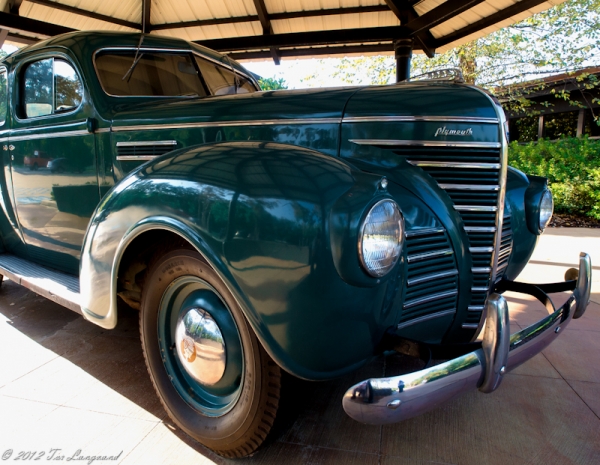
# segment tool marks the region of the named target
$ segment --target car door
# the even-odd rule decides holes
[[[17,65],[15,76],[17,90],[14,102],[13,126],[9,136],[11,147],[11,168],[13,183],[15,208],[27,251],[27,258],[35,262],[76,274],[84,237],[91,215],[99,201],[95,141],[90,122],[91,107],[87,101],[83,80],[74,63],[68,56],[58,53],[45,53],[40,55],[29,57]]]

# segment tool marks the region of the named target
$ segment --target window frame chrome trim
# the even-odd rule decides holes
[[[1,65],[0,68],[0,74],[5,71],[6,75],[6,112],[4,116],[6,118],[0,123],[0,127],[4,127],[7,123],[10,111],[9,98],[8,77],[8,69],[6,65]],[[1,119],[2,115],[0,115]]]
[[[25,116],[25,118],[20,117],[17,110],[24,102],[20,101],[15,105],[12,106],[13,110],[11,113],[18,124],[26,124],[31,121],[39,121],[47,119],[57,118],[67,116],[71,116],[81,110],[86,100],[86,91],[85,82],[74,60],[68,55],[62,52],[53,50],[49,50],[27,58],[17,64],[13,72],[18,86],[24,85],[21,80],[22,70],[31,64],[49,58],[53,58],[53,69],[52,67],[53,77],[52,93],[53,103],[53,113],[49,114],[32,117]],[[81,83],[83,93],[79,105],[75,108],[69,111],[57,113],[54,112],[55,96],[54,69],[54,59],[57,57],[67,62],[74,70]],[[15,131],[26,128],[14,128]],[[29,127],[25,129],[34,129]]]

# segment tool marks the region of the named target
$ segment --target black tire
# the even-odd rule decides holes
[[[253,454],[267,437],[277,414],[281,384],[281,371],[264,350],[251,329],[235,300],[218,276],[196,251],[185,249],[177,249],[155,258],[150,266],[143,288],[140,316],[140,327],[142,346],[147,367],[155,389],[166,411],[175,424],[194,439],[225,457],[243,457]],[[241,344],[241,354],[236,355],[243,361],[237,377],[230,377],[227,370],[222,378],[236,379],[225,386],[233,393],[227,396],[223,395],[223,404],[214,416],[210,405],[205,405],[201,397],[184,398],[191,389],[198,389],[201,395],[207,387],[199,383],[193,386],[188,380],[174,343],[166,342],[171,336],[175,342],[172,312],[186,313],[185,303],[171,298],[173,289],[187,280],[204,287],[199,292],[214,292],[229,314]],[[230,365],[236,370],[238,365],[229,362],[230,355],[228,347],[224,366]],[[188,292],[189,287],[181,285],[181,293]],[[159,341],[159,332],[165,341]]]

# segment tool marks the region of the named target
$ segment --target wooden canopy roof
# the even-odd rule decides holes
[[[277,63],[281,58],[325,56],[360,53],[368,54],[394,52],[394,42],[401,39],[413,39],[415,51],[422,51],[431,56],[480,37],[558,4],[565,0],[260,0],[102,0],[0,0],[0,41],[29,43],[65,32],[86,30],[140,31],[190,40],[231,55],[237,60],[273,58]]]

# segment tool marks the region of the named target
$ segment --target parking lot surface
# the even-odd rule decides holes
[[[19,460],[88,463],[86,457],[98,459],[91,463],[155,464],[224,463],[263,464],[468,464],[600,464],[600,229],[559,228],[547,230],[520,280],[527,282],[561,282],[566,269],[577,264],[580,250],[591,254],[594,277],[591,302],[584,317],[573,322],[556,341],[536,357],[507,375],[498,390],[490,395],[473,391],[421,416],[392,426],[365,426],[345,416],[340,400],[348,387],[366,378],[397,374],[402,365],[398,357],[381,358],[349,376],[332,381],[315,383],[289,381],[285,410],[270,441],[251,458],[238,461],[227,461],[187,439],[167,418],[148,378],[140,346],[136,312],[122,311],[118,327],[110,332],[85,321],[82,317],[5,279],[0,292],[0,456],[7,464]],[[512,332],[543,317],[547,311],[532,298],[508,293]]]

